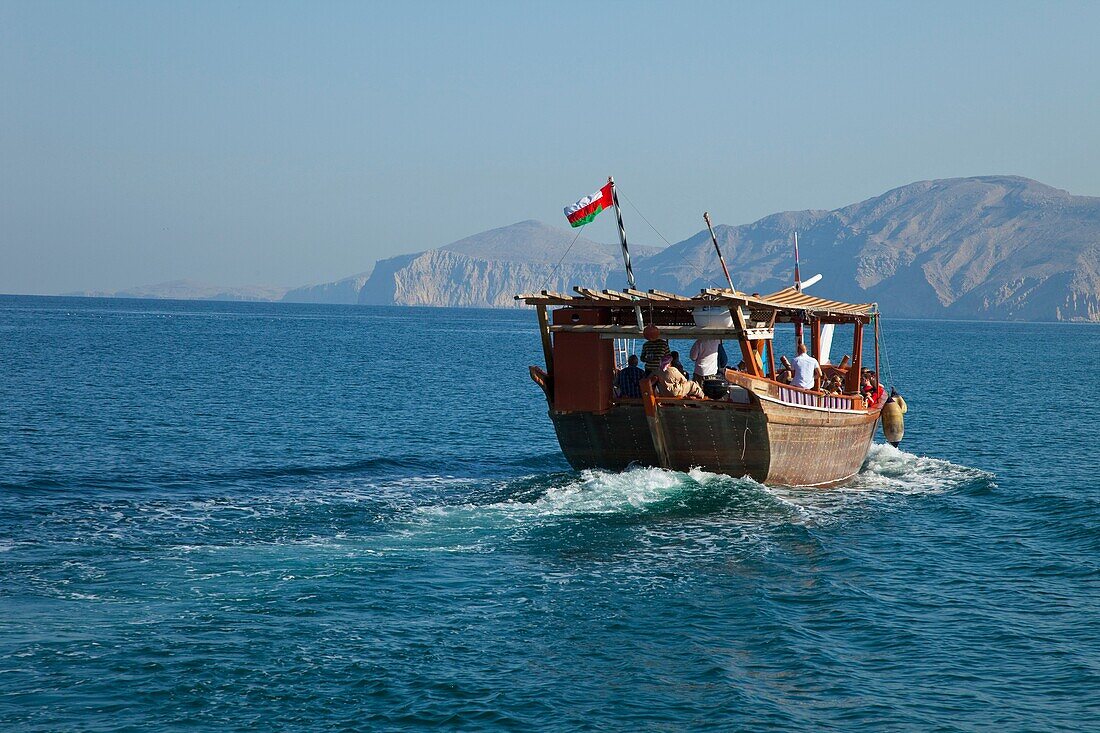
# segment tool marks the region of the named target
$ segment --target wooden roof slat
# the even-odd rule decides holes
[[[608,301],[612,299],[592,289],[576,286],[574,286],[574,291],[583,296],[589,298],[602,301]]]
[[[690,298],[654,289],[647,291],[651,294],[659,296],[669,300],[680,301],[685,301],[690,300]]]
[[[630,288],[621,291],[596,289],[577,286],[573,288],[577,294],[569,295],[545,290],[538,294],[523,294],[515,297],[531,305],[606,307],[625,307],[642,304],[659,307],[682,309],[712,306],[747,306],[751,308],[767,308],[776,311],[792,311],[801,310],[825,314],[867,317],[873,312],[874,303],[855,304],[815,297],[790,287],[765,296],[751,296],[734,290],[719,288],[702,288],[697,296],[688,297],[655,289],[645,292]]]
[[[872,307],[872,303],[854,304],[820,298],[799,291],[792,286],[763,297],[764,300],[782,304],[787,306],[809,310],[824,310],[863,315],[867,314]]]
[[[645,292],[634,289],[628,288],[625,292],[642,300],[650,302],[667,302],[669,298],[650,292]]]

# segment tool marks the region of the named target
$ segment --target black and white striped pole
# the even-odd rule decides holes
[[[634,275],[632,270],[625,229],[622,217],[616,188],[613,177],[609,176],[608,182],[611,184],[612,196],[617,218],[618,228],[623,258],[628,280],[629,288],[636,291],[636,284]],[[642,311],[640,306],[636,304],[635,309],[637,324],[639,331],[643,330],[644,326]]]

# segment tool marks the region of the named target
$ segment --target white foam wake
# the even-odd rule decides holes
[[[695,469],[686,474],[657,468],[635,468],[619,473],[588,470],[582,472],[578,479],[557,487],[551,487],[535,501],[530,503],[510,501],[493,504],[491,508],[541,516],[556,516],[578,514],[609,514],[638,512],[652,505],[668,501],[714,481],[727,478]]]
[[[942,493],[977,484],[992,486],[992,474],[946,461],[907,453],[887,445],[874,444],[861,471],[849,485],[836,489],[766,487],[748,478],[736,478],[695,469],[684,473],[655,468],[636,468],[621,472],[587,470],[573,475],[531,476],[500,485],[504,498],[492,502],[448,503],[417,507],[396,525],[392,539],[405,549],[448,549],[452,551],[483,551],[496,545],[500,538],[563,519],[604,516],[659,518],[660,527],[712,525],[724,527],[723,532],[744,533],[747,527],[759,529],[788,524],[830,524],[860,516],[871,506],[899,507],[890,497]]]
[[[859,489],[883,490],[900,493],[944,493],[978,482],[992,486],[993,474],[979,469],[955,464],[945,460],[911,454],[887,444],[873,444],[861,470],[850,488]]]

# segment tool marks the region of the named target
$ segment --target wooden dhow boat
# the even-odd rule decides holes
[[[843,484],[861,470],[880,417],[888,440],[896,446],[903,434],[904,401],[897,394],[867,400],[861,392],[861,373],[873,353],[875,374],[879,373],[879,318],[876,304],[840,302],[806,295],[798,278],[796,241],[795,286],[764,296],[735,290],[712,230],[712,237],[730,288],[707,288],[692,296],[635,288],[613,180],[602,191],[605,208],[615,207],[630,288],[616,290],[573,287],[574,294],[545,291],[514,296],[537,310],[545,367],[530,366],[531,379],[543,390],[561,450],[573,469],[623,470],[634,465],[685,471],[696,468],[777,485],[827,487]],[[641,379],[641,397],[627,397],[616,394],[616,372],[626,364],[624,342],[639,338],[654,325],[663,339],[703,339],[724,341],[733,361],[740,355],[739,370],[725,369],[721,391],[708,398],[663,396],[656,390],[656,377]],[[796,344],[809,334],[808,352],[820,363],[823,378],[841,377],[842,390],[832,393],[795,387],[777,378],[776,325],[792,323]],[[851,326],[851,353],[834,366],[829,360],[835,328]],[[571,222],[599,207],[599,192],[565,211]],[[865,335],[869,335],[874,347],[865,349]]]
[[[726,289],[706,289],[691,297],[658,291],[577,289],[575,296],[545,291],[516,297],[537,310],[546,367],[530,366],[531,377],[543,390],[561,449],[573,469],[599,468],[619,471],[636,464],[685,471],[693,468],[740,477],[748,476],[763,483],[798,486],[837,486],[857,474],[866,456],[884,403],[871,404],[859,393],[864,334],[869,326],[874,338],[875,373],[878,369],[878,321],[874,304],[850,304],[813,297],[790,288],[761,298]],[[715,339],[738,343],[743,370],[725,369],[728,392],[720,399],[659,396],[652,377],[641,381],[642,398],[617,397],[614,389],[616,370],[615,339],[640,338],[634,309],[641,306],[647,323],[658,326],[661,337],[671,339]],[[824,377],[840,375],[844,381],[844,394],[830,394],[791,386],[776,379],[775,326],[784,322],[803,325],[809,333],[808,351],[820,362],[827,362],[821,331],[825,325],[851,324],[854,328],[850,362],[843,367],[822,363]],[[716,309],[729,313],[729,326],[699,325],[698,313],[705,312],[712,323]]]

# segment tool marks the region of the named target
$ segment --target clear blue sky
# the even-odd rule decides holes
[[[0,2],[0,293],[52,293],[190,278],[221,284],[304,284],[353,274],[380,257],[422,249],[530,217],[565,227],[561,207],[598,188],[609,173],[664,236],[676,242],[700,229],[704,207],[722,223],[743,223],[778,210],[840,207],[917,179],[1017,173],[1081,194],[1100,195],[1100,3],[616,3],[498,3]],[[627,229],[639,243],[662,243],[628,207]],[[614,242],[613,220],[603,216],[585,234]]]

